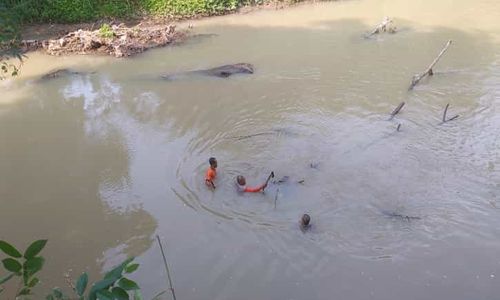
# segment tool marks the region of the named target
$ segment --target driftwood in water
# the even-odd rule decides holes
[[[448,119],[446,119],[447,111],[449,107],[449,103],[448,103],[445,108],[444,113],[443,111],[442,123],[443,123],[454,120],[460,116],[458,114]]]
[[[398,131],[399,132],[401,127],[401,123],[399,123],[396,129],[396,131]]]
[[[452,40],[448,40],[444,47],[438,55],[425,71],[423,73],[414,75],[412,79],[412,81],[408,90],[412,90],[424,77],[433,75],[433,68],[437,63],[444,53],[445,53],[452,42]]]
[[[396,32],[396,28],[397,27],[393,26],[393,20],[388,17],[385,17],[382,22],[375,27],[367,36],[366,34],[366,38],[368,38],[376,34],[378,34],[384,32],[394,33]]]
[[[390,120],[394,118],[396,114],[398,114],[405,104],[405,102],[401,102],[391,113],[391,115],[389,119]]]

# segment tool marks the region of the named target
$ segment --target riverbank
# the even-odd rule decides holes
[[[153,15],[140,18],[130,18],[115,20],[105,18],[91,23],[61,24],[41,24],[24,26],[21,31],[21,51],[27,52],[41,49],[51,55],[84,54],[105,54],[117,57],[126,57],[143,52],[151,48],[160,47],[181,42],[188,36],[188,29],[192,27],[190,21],[222,15],[220,13],[211,15],[211,14],[200,13],[193,15],[175,15],[163,16]],[[224,14],[246,14],[261,10],[276,10],[301,4],[317,2],[318,1],[267,1],[257,5],[246,5],[233,10],[227,10]],[[181,30],[176,29],[175,23],[181,24]]]

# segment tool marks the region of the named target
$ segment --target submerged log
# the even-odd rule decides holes
[[[374,35],[377,34],[384,32],[394,33],[396,32],[396,28],[393,24],[393,20],[386,16],[381,23],[376,26],[370,33],[365,36],[367,38],[369,38]]]
[[[433,68],[437,63],[444,53],[445,53],[452,42],[452,40],[448,40],[444,47],[438,55],[425,71],[423,73],[414,75],[414,76],[410,85],[408,89],[408,90],[412,90],[423,78],[427,76],[431,76],[434,74],[433,69]]]

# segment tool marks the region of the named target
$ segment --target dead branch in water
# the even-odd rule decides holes
[[[454,120],[460,116],[458,114],[448,119],[446,119],[447,111],[449,107],[449,103],[448,103],[445,108],[444,113],[443,111],[442,123],[443,123]]]
[[[449,107],[449,103],[448,103],[445,108],[442,119],[443,124],[445,121],[446,123],[446,117],[447,111]]]
[[[393,26],[393,20],[386,16],[381,23],[376,26],[369,34],[364,37],[369,38],[374,35],[377,34],[384,32],[394,33],[396,32],[396,28]]]
[[[398,114],[405,104],[405,102],[401,102],[391,113],[391,115],[389,119],[390,120],[394,118],[396,114]]]
[[[444,47],[438,55],[425,71],[423,73],[414,75],[412,79],[412,81],[408,90],[412,90],[424,77],[433,75],[433,68],[437,63],[444,53],[445,53],[452,42],[452,40],[448,40]]]
[[[401,127],[401,123],[399,123],[396,129],[399,133]]]

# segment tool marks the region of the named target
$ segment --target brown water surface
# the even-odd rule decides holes
[[[65,286],[63,275],[69,271],[74,278],[85,269],[94,278],[127,256],[136,255],[142,266],[135,276],[148,298],[167,287],[155,233],[164,239],[178,299],[496,299],[500,293],[499,113],[500,95],[500,1],[442,1],[364,0],[303,5],[289,9],[195,21],[195,33],[216,35],[192,40],[183,45],[150,51],[133,59],[82,57],[55,58],[31,53],[18,79],[1,82],[0,125],[0,237],[23,247],[34,238],[49,238],[42,287]],[[253,63],[256,74],[223,79],[199,77],[169,82],[159,79],[159,75],[238,62]],[[244,174],[251,185],[261,183],[272,169],[279,176],[291,176],[288,184],[270,185],[265,194],[239,195],[234,191],[234,176]],[[449,38],[454,42],[435,69],[433,78],[425,79],[411,92],[406,91],[412,75],[425,69]],[[364,40],[363,35],[387,15],[393,18],[400,31]],[[211,155],[220,161],[216,192],[208,191],[202,180]],[[35,80],[45,72],[61,67],[90,72],[43,82]],[[312,217],[313,227],[306,233],[299,231],[298,218],[307,211]],[[441,125],[442,110],[450,102],[449,116],[460,114],[458,119]],[[387,120],[391,111],[403,100],[407,104],[394,120]],[[417,220],[394,217],[389,214],[421,217]]]

